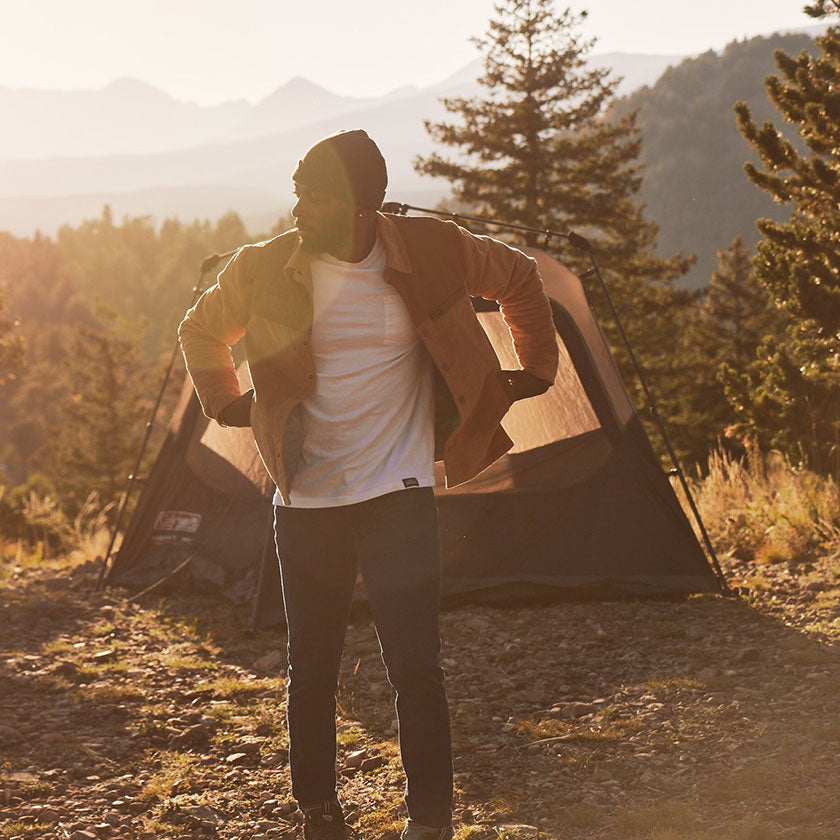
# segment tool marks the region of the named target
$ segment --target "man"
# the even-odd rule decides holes
[[[453,223],[425,217],[409,218],[380,213],[387,182],[386,166],[377,146],[362,130],[328,136],[308,150],[294,173],[296,228],[266,242],[241,248],[181,323],[179,334],[188,370],[206,415],[230,426],[251,426],[261,456],[275,484],[275,529],[288,631],[288,718],[292,791],[304,815],[306,840],[342,840],[348,835],[336,790],[335,691],[357,566],[364,579],[389,680],[395,689],[408,816],[402,840],[444,840],[452,836],[452,763],[448,707],[439,660],[440,543],[433,489],[435,460],[444,460],[447,487],[468,481],[512,447],[499,422],[513,401],[543,393],[553,381],[559,355],[550,310],[533,259],[491,238],[474,236]],[[499,301],[523,370],[503,371],[472,307],[471,295]],[[229,348],[243,337],[253,388],[241,396]]]

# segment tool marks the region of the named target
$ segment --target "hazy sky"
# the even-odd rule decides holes
[[[0,38],[0,87],[95,88],[123,75],[143,79],[179,98],[209,104],[233,98],[260,99],[294,76],[304,76],[342,95],[379,95],[405,84],[429,85],[458,70],[477,55],[468,38],[483,34],[493,8],[492,0],[305,0],[293,3],[287,0],[0,0],[2,31]],[[584,34],[598,38],[594,52],[621,51],[687,55],[718,47],[736,38],[815,23],[801,11],[806,0],[634,0],[589,0],[571,8],[589,8]]]

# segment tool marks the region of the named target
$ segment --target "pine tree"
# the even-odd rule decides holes
[[[736,450],[743,451],[737,438],[732,439],[738,417],[726,397],[725,382],[744,375],[755,360],[757,348],[767,336],[783,335],[784,316],[774,305],[766,289],[758,282],[752,269],[750,247],[737,235],[727,247],[717,253],[718,267],[712,276],[703,301],[695,317],[688,321],[679,355],[688,374],[685,398],[689,407],[685,414],[691,425],[691,438],[696,444],[695,454],[700,457],[711,449],[723,443]]]
[[[59,231],[58,243],[67,271],[84,299],[90,301],[99,300],[127,316],[145,318],[148,324],[143,341],[143,352],[151,358],[166,358],[171,351],[179,322],[189,302],[191,290],[197,279],[197,268],[205,257],[214,252],[221,253],[251,241],[239,216],[230,212],[213,223],[198,221],[186,225],[176,219],[165,219],[158,228],[150,217],[125,217],[120,224],[115,224],[111,211],[106,205],[99,218],[85,221],[75,228],[65,226]]]
[[[817,0],[812,4],[808,5],[804,9],[809,16],[816,18],[824,18],[830,15],[840,15],[840,0]]]
[[[104,323],[96,328],[80,325],[68,349],[64,370],[66,396],[62,409],[62,422],[44,456],[43,468],[54,478],[65,511],[74,515],[92,491],[96,492],[102,505],[116,500],[124,488],[140,445],[159,373],[139,352],[142,330],[129,331],[113,312],[100,307],[98,314]]]
[[[642,183],[642,168],[637,159],[642,145],[634,111],[612,124],[602,116],[620,81],[604,69],[588,69],[585,59],[594,42],[581,39],[576,30],[583,18],[567,9],[556,14],[552,0],[499,0],[485,37],[474,40],[485,56],[481,97],[442,99],[445,109],[459,121],[424,124],[434,140],[457,151],[457,157],[449,160],[436,153],[414,161],[419,172],[449,179],[457,208],[472,215],[562,231],[574,230],[590,240],[636,353],[652,385],[663,415],[672,418],[679,450],[690,453],[693,442],[679,430],[686,427],[685,373],[677,353],[687,318],[693,317],[696,296],[673,287],[673,281],[687,271],[694,259],[681,253],[665,259],[656,254],[657,225],[644,217],[638,196]],[[626,381],[632,387],[637,380],[600,290],[594,286],[591,298]],[[588,259],[556,241],[563,262],[579,273],[589,267]],[[637,406],[644,407],[642,389],[635,384]],[[538,235],[519,239],[530,245],[541,244]]]
[[[754,360],[758,347],[767,336],[781,337],[786,319],[784,314],[775,307],[766,287],[758,281],[753,268],[750,247],[737,235],[727,248],[718,252],[718,269],[712,275],[702,308],[702,315],[706,330],[706,357],[718,364],[725,362],[738,372],[744,372]]]
[[[556,15],[553,0],[500,0],[486,37],[473,39],[484,54],[484,74],[478,81],[486,92],[483,98],[443,98],[444,109],[460,118],[460,124],[424,122],[434,141],[460,150],[459,160],[447,160],[436,153],[414,161],[419,172],[449,179],[456,204],[475,215],[511,221],[544,229],[576,230],[592,242],[602,266],[621,268],[622,274],[664,278],[680,277],[690,261],[681,255],[666,261],[655,257],[656,225],[644,219],[636,197],[642,184],[642,168],[636,161],[642,146],[635,111],[612,125],[601,118],[620,81],[604,69],[586,69],[586,57],[594,42],[582,40],[576,30],[586,14],[575,15],[568,9]],[[528,241],[537,245],[537,236]]]
[[[769,340],[761,347],[760,357],[747,373],[728,382],[729,395],[747,432],[795,457],[803,453],[813,468],[837,471],[840,461],[840,215],[840,28],[833,26],[816,41],[821,53],[815,57],[804,52],[795,58],[780,50],[773,53],[780,75],[769,75],[765,82],[770,99],[783,118],[796,129],[802,144],[799,148],[769,121],[757,127],[745,102],[735,106],[739,130],[757,154],[760,166],[744,164],[748,178],[780,203],[793,205],[789,219],[781,224],[763,218],[756,223],[764,238],[758,245],[754,264],[757,277],[767,287],[778,305],[789,311],[793,323],[781,340]],[[805,10],[815,18],[840,13],[840,5],[834,0],[821,0]]]
[[[14,333],[18,323],[6,315],[7,305],[4,289],[0,286],[0,405],[8,402],[8,385],[14,382],[17,369],[21,366],[23,358],[23,344],[19,336]],[[7,465],[4,458],[0,457],[0,483],[7,479]],[[0,485],[0,520],[3,520],[2,505],[2,488]]]
[[[19,337],[14,332],[17,322],[4,314],[7,308],[5,291],[0,287],[0,389],[10,377],[14,377],[14,371],[21,365],[23,357],[23,345]]]

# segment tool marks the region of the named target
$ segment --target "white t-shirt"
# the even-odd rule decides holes
[[[324,252],[311,260],[314,314],[311,344],[316,374],[315,390],[300,405],[303,440],[300,460],[290,488],[290,507],[328,507],[351,504],[410,487],[434,485],[433,365],[399,294],[384,279],[385,251],[380,239],[363,262],[345,263]],[[278,490],[273,503],[283,504]]]

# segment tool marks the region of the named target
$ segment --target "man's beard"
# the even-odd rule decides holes
[[[336,220],[320,230],[306,227],[304,231],[298,230],[300,247],[306,252],[313,255],[338,249],[345,244],[352,232],[352,218]]]

